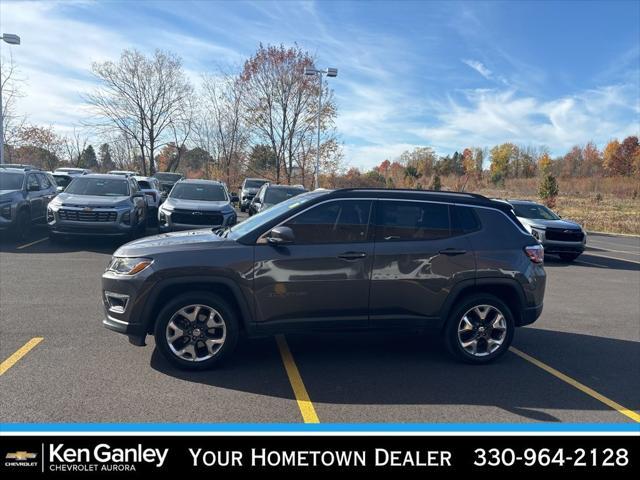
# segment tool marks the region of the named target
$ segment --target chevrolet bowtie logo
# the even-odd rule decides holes
[[[86,207],[82,209],[84,210],[82,211],[87,212],[91,212],[93,209],[90,207]]]
[[[202,212],[197,211],[193,211],[192,214],[193,215],[202,215]]]
[[[15,452],[10,452],[6,454],[6,459],[20,460],[21,462],[22,460],[35,459],[37,456],[37,454],[24,451],[17,451]]]

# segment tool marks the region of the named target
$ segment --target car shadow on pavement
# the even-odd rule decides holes
[[[489,365],[475,366],[458,363],[446,355],[437,334],[421,334],[383,333],[300,335],[287,335],[287,340],[313,403],[353,405],[404,405],[414,409],[429,406],[450,406],[461,409],[459,419],[447,417],[441,421],[490,421],[465,410],[465,405],[497,407],[529,421],[561,421],[549,411],[612,411],[608,407],[512,353]],[[640,409],[640,398],[636,395],[640,388],[640,343],[594,336],[526,328],[518,331],[514,346],[631,409]],[[214,371],[191,373],[174,369],[155,351],[150,365],[157,370],[183,380],[202,383],[217,387],[291,398],[291,388],[274,388],[273,379],[255,376],[255,369],[264,369],[261,354],[245,344],[228,363]],[[578,421],[587,421],[579,413],[566,412]],[[282,364],[268,368],[277,374]],[[626,421],[621,414],[618,421]],[[373,421],[383,421],[389,419],[379,418]]]
[[[556,257],[549,256],[545,256],[544,263],[545,267],[568,267],[597,268],[617,270],[640,271],[640,264],[622,259],[605,258],[601,256],[591,255],[584,253],[575,262],[567,262]]]

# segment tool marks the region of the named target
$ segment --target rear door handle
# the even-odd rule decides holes
[[[364,258],[368,255],[367,254],[363,252],[344,252],[346,253],[339,254],[338,257],[339,258],[347,260],[355,260],[359,259]]]
[[[439,252],[440,254],[453,256],[458,255],[462,255],[467,253],[467,251],[462,249],[448,248],[447,249],[441,250]]]

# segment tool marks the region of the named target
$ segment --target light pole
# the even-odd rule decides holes
[[[1,82],[0,84],[0,165],[4,164],[4,120],[3,116],[2,95],[2,87]],[[12,45],[20,45],[20,37],[15,34],[9,34],[5,33],[0,36],[0,40]],[[0,74],[0,81],[2,81]]]
[[[317,144],[316,161],[314,175],[314,186],[316,190],[319,186],[320,151],[320,139],[321,119],[322,97],[322,91],[323,85],[322,76],[325,75],[328,77],[336,77],[338,73],[337,68],[328,68],[325,70],[321,70],[310,67],[305,67],[304,74],[310,76],[317,75],[319,82],[318,108],[317,119]]]

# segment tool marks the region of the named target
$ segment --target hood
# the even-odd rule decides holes
[[[259,189],[259,187],[255,188],[251,187],[247,187],[247,188],[242,189],[242,192],[246,194],[256,194]]]
[[[142,257],[171,251],[172,252],[186,250],[217,247],[225,242],[232,241],[215,235],[211,228],[186,231],[173,232],[146,237],[132,241],[120,247],[113,256],[138,257]]]
[[[169,198],[164,202],[163,206],[167,207],[170,209],[182,209],[194,211],[214,211],[216,212],[232,208],[229,203],[229,201],[204,201],[188,200]]]
[[[520,217],[517,218],[526,226],[528,226],[543,229],[550,228],[554,228],[574,230],[581,230],[581,226],[577,223],[561,219],[557,220],[531,219]]]
[[[114,207],[120,204],[129,204],[129,196],[108,196],[86,195],[81,195],[64,193],[60,193],[56,198],[56,203],[66,206],[93,207]]]

